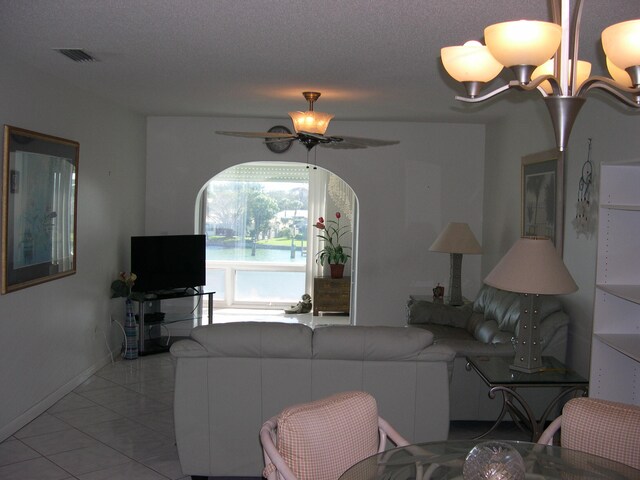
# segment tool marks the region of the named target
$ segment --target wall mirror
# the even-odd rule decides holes
[[[34,132],[11,126],[4,126],[2,233],[2,257],[3,263],[2,294],[73,274],[76,270],[76,235],[79,144],[74,141]]]

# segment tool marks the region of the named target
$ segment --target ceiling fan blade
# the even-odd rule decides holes
[[[398,144],[400,141],[374,139],[358,137],[342,136],[333,136],[328,138],[335,141],[330,141],[326,143],[320,143],[320,146],[325,148],[342,149],[354,149],[372,147],[378,147]]]
[[[297,136],[292,134],[275,132],[248,132],[226,131],[216,131],[215,133],[217,134],[233,136],[249,138],[274,139],[292,140],[297,138]]]
[[[297,139],[297,136],[288,135],[285,137],[269,137],[265,138],[265,144],[280,143],[292,142],[292,141]]]

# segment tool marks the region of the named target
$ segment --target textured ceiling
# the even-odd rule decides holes
[[[323,92],[315,108],[336,114],[336,119],[423,121],[427,120],[478,121],[500,110],[495,99],[490,107],[464,106],[452,99],[463,90],[444,74],[439,59],[439,48],[482,37],[485,25],[520,18],[550,20],[550,11],[547,0],[205,0],[0,0],[0,46],[7,54],[47,74],[148,115],[194,115],[284,117],[289,110],[303,110],[307,106],[300,92],[311,89]],[[600,45],[600,31],[610,24],[640,16],[640,0],[584,0],[580,57],[594,62],[593,74],[604,74],[604,61]],[[96,63],[77,64],[53,50],[58,48],[82,48],[98,59]],[[470,108],[481,115],[464,114]]]

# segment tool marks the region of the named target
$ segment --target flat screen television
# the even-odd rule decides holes
[[[155,292],[159,291],[195,288],[206,284],[205,261],[205,235],[163,235],[161,236],[137,236],[131,237],[131,271],[138,276],[132,290],[138,292]]]

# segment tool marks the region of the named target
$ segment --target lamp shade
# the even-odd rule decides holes
[[[540,76],[547,75],[554,75],[554,60],[551,59],[539,66],[534,70],[531,76],[532,80]],[[578,61],[577,82],[578,86],[582,84],[589,76],[591,72],[591,63],[580,60]],[[552,89],[551,84],[547,81],[540,84],[540,85],[547,94],[552,94]],[[571,67],[573,61],[569,60],[569,70]],[[571,78],[569,78],[569,82],[571,82]]]
[[[296,133],[303,132],[319,134],[323,136],[328,127],[330,120],[335,116],[331,114],[311,110],[304,112],[299,111],[293,112],[289,112]]]
[[[631,77],[626,71],[618,67],[607,57],[606,62],[607,68],[612,78],[619,84],[625,87],[629,87],[629,88],[633,86]]]
[[[446,70],[451,77],[460,82],[472,81],[483,82],[489,82],[499,74],[503,67],[490,53],[487,47],[476,41],[470,41],[461,46],[455,46],[445,47],[441,49],[441,57],[443,65]]]
[[[431,251],[446,253],[473,254],[479,254],[482,252],[481,247],[467,223],[462,223],[450,222],[436,239],[429,249]]]
[[[503,22],[486,27],[484,32],[486,44],[494,58],[506,67],[521,65],[528,65],[539,66],[552,57],[558,49],[561,39],[561,26],[555,23],[536,21],[519,20],[511,22]]]
[[[574,293],[578,288],[551,241],[547,238],[533,237],[522,237],[516,242],[484,280],[486,284],[502,290],[531,294],[547,294],[552,295]]]
[[[630,67],[640,65],[640,19],[622,22],[612,25],[603,30],[601,37],[604,51],[607,57],[618,67],[624,70]]]

